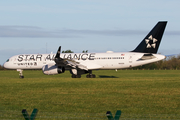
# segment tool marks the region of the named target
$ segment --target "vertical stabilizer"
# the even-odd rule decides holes
[[[55,58],[60,58],[61,46],[59,46],[59,48],[56,54]]]
[[[134,52],[149,53],[157,53],[162,37],[167,23],[167,21],[161,21],[159,22],[155,25],[155,26],[143,40],[136,48],[136,49],[131,52]]]

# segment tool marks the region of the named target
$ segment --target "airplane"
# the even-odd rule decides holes
[[[154,27],[141,42],[135,49],[129,52],[116,52],[108,51],[105,53],[61,53],[61,45],[59,48],[56,54],[24,54],[16,55],[8,59],[4,64],[4,68],[11,69],[18,69],[16,70],[20,72],[20,78],[24,78],[23,74],[23,70],[28,69],[42,69],[43,74],[50,75],[61,74],[65,72],[65,70],[69,70],[72,75],[71,77],[74,78],[81,78],[82,73],[83,74],[87,74],[86,77],[89,78],[94,78],[97,76],[93,74],[92,75],[92,70],[114,69],[116,70],[119,69],[130,68],[147,64],[159,61],[165,59],[165,56],[157,53],[163,34],[167,23],[167,21],[159,21]]]

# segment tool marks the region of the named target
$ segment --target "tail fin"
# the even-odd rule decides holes
[[[161,40],[162,37],[167,23],[167,21],[161,21],[156,24],[156,25],[143,40],[136,48],[136,49],[131,52],[134,52],[149,53],[157,53],[157,51],[159,47]]]
[[[55,58],[60,58],[61,47],[60,45],[56,54]]]

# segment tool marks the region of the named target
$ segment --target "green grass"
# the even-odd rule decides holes
[[[71,119],[69,120],[78,119],[102,119],[107,120],[106,113],[107,111],[111,111],[114,115],[118,109],[122,111],[121,119],[180,119],[180,70],[118,70],[117,72],[113,70],[105,70],[93,71],[94,74],[96,74],[97,78],[85,78],[85,74],[80,78],[71,78],[71,76],[67,70],[64,74],[48,76],[49,75],[43,75],[42,71],[32,70],[24,71],[25,79],[19,79],[18,72],[11,70],[7,70],[5,71],[0,71],[0,119],[17,119],[24,120],[24,119],[21,113],[22,109],[26,109],[30,115],[34,108],[37,108],[39,111],[37,115],[37,120],[50,119],[52,120],[57,119]]]

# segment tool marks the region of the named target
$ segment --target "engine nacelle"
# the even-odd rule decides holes
[[[65,68],[63,67],[59,67],[53,64],[48,64],[42,67],[42,69],[43,73],[47,75],[51,75],[60,74],[65,72]]]

